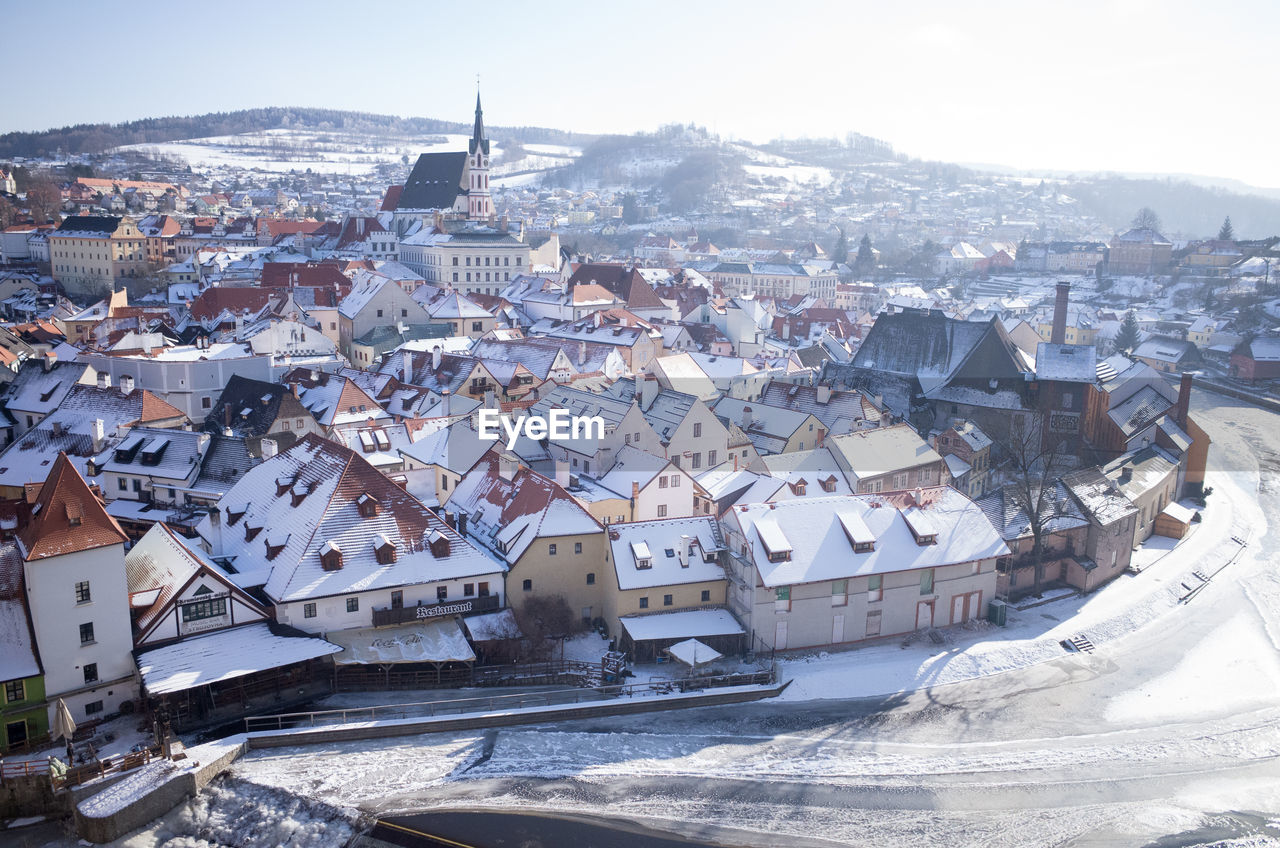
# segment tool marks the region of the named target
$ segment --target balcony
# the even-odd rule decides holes
[[[501,604],[498,595],[489,595],[408,607],[373,609],[372,614],[374,627],[400,624],[413,621],[429,620],[450,615],[468,615],[499,610]]]

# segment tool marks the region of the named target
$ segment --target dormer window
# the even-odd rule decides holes
[[[320,551],[320,556],[322,567],[325,571],[335,571],[341,569],[343,565],[342,553],[339,547],[334,541],[330,540],[325,542]]]
[[[245,541],[247,542],[251,541],[260,533],[263,527],[259,522],[255,527],[256,520],[246,519],[245,528]]]
[[[379,506],[379,501],[371,495],[364,493],[357,500],[357,505],[361,516],[365,518],[372,518],[378,516]]]
[[[290,534],[278,531],[273,531],[273,533],[268,535],[265,540],[266,548],[266,559],[270,561],[280,554],[286,546],[290,538]]]
[[[648,569],[652,567],[652,557],[651,552],[646,542],[642,541],[636,541],[630,545],[636,569]]]
[[[295,478],[292,476],[283,476],[276,478],[276,485],[277,497],[283,496],[295,484]]]
[[[374,539],[375,556],[377,563],[385,565],[395,563],[397,559],[397,550],[394,542],[384,534],[377,534]]]
[[[305,499],[312,489],[312,485],[299,482],[293,485],[290,490],[291,496],[291,506],[296,507],[300,505]]]
[[[247,505],[243,503],[237,504],[229,505],[227,509],[227,520],[228,526],[232,526],[247,513]]]
[[[448,536],[438,529],[434,529],[427,537],[428,545],[434,557],[439,558],[449,557],[451,551],[451,544]]]

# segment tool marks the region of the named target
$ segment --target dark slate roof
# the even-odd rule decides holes
[[[851,362],[856,366],[911,378],[926,375],[949,379],[960,377],[968,379],[1014,377],[1021,374],[1012,343],[996,318],[985,322],[970,322],[949,318],[938,310],[905,309],[898,313],[881,313]]]
[[[280,415],[281,406],[287,396],[297,405],[297,409],[285,412],[286,417],[302,417],[309,414],[291,394],[290,390],[282,384],[260,381],[233,374],[206,419],[206,430],[220,434],[226,426],[239,436],[258,437],[265,434]]]
[[[663,308],[665,305],[652,286],[636,268],[618,264],[598,263],[587,263],[579,266],[568,281],[569,289],[578,284],[593,283],[598,284],[611,293],[627,302],[628,308]]]
[[[193,488],[204,491],[224,492],[241,479],[248,470],[258,464],[260,460],[251,453],[245,437],[214,434]],[[280,443],[280,450],[286,449],[293,443],[291,438],[287,443]],[[280,441],[278,437],[292,435],[283,433],[272,436]]]
[[[421,154],[404,185],[397,204],[397,209],[448,209],[453,207],[458,196],[466,194],[463,183],[467,154],[463,152],[436,152]]]
[[[117,216],[70,216],[63,220],[58,229],[58,233],[77,232],[108,233],[113,232],[119,227],[121,218]]]

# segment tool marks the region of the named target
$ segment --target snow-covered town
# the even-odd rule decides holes
[[[913,159],[872,136],[797,137],[781,125],[768,143],[690,122],[612,135],[504,109],[525,83],[488,73],[483,80],[433,88],[428,119],[284,106],[60,128],[33,113],[0,135],[0,843],[38,848],[104,844],[127,848],[390,846],[1280,845],[1280,484],[1280,199],[1273,191],[1090,170],[1017,169]]]

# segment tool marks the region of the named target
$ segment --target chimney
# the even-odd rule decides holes
[[[55,351],[50,350],[45,352],[43,362],[45,371],[50,371],[57,363],[57,355]]]
[[[210,549],[210,556],[215,558],[221,556],[222,552],[222,533],[221,510],[216,504],[210,509],[209,514],[210,525],[209,528],[210,536],[208,541]]]
[[[656,377],[651,374],[645,373],[637,376],[637,400],[639,401],[642,411],[647,411],[652,404],[656,396],[658,388]]]
[[[639,485],[638,481],[632,480],[632,486],[631,497],[633,504],[638,499],[639,495]]]
[[[563,488],[567,489],[571,485],[569,465],[567,458],[562,457],[555,459],[554,471],[556,484]]]
[[[268,438],[262,438],[260,442],[261,448],[261,459],[265,461],[275,457],[278,453],[278,444],[274,439]]]
[[[487,409],[499,409],[498,405],[496,401],[496,395],[494,389],[488,387],[484,394],[484,398],[483,407]]]
[[[1177,423],[1184,431],[1187,427],[1187,419],[1193,380],[1193,375],[1189,373],[1182,373],[1180,380],[1179,390],[1174,418]]]
[[[437,371],[441,368],[443,351],[439,345],[435,345],[432,350],[432,370]]]
[[[742,411],[741,420],[741,427],[744,432],[748,431],[750,429],[753,419],[753,412],[751,406],[744,406]]]
[[[104,389],[110,388],[111,384],[111,377],[109,373],[101,372],[97,374],[97,388]]]
[[[91,435],[94,454],[100,453],[103,449],[105,444],[105,423],[103,419],[99,418],[93,420],[91,424]]]
[[[132,376],[128,375],[122,375],[120,379],[120,389],[123,395],[127,395],[133,392],[134,388],[134,380]]]
[[[457,514],[457,524],[456,528],[458,533],[464,538],[466,537],[467,525],[467,517],[466,513],[459,511]]]
[[[446,388],[441,391],[441,397],[442,415],[448,417],[451,413],[451,393],[450,389]]]
[[[580,367],[585,365],[587,358],[587,344],[585,340],[581,340],[579,344],[577,364]]]
[[[499,474],[501,478],[508,481],[513,481],[519,469],[520,464],[518,459],[512,455],[504,453],[499,456]]]
[[[1052,344],[1064,344],[1066,336],[1066,325],[1070,284],[1064,281],[1056,284],[1057,291],[1053,319],[1051,340]]]
[[[688,568],[690,563],[689,558],[689,547],[692,541],[692,537],[688,535],[682,535],[680,539],[680,543],[677,551],[680,564],[682,568]]]
[[[831,396],[831,387],[827,385],[820,385],[816,387],[816,401],[820,404],[825,404],[829,403]]]

